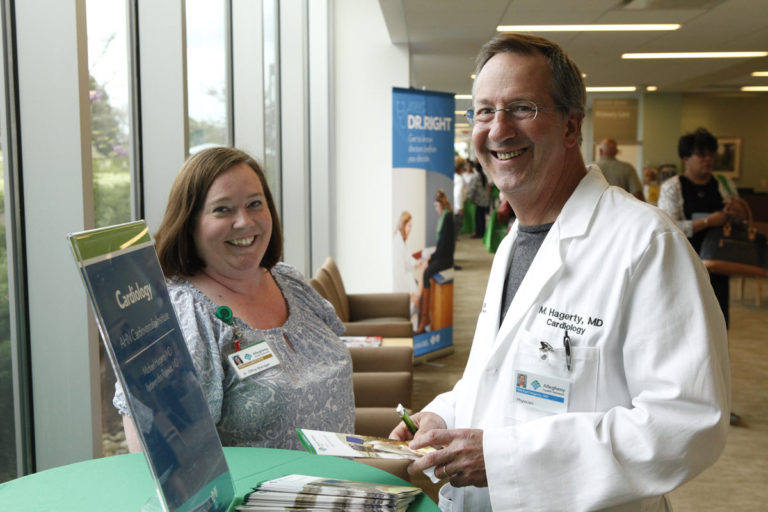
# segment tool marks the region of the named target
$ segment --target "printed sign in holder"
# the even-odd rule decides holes
[[[124,391],[132,418],[157,490],[157,498],[150,497],[143,510],[162,510],[170,512],[221,512],[232,510],[235,505],[234,487],[215,426],[198,381],[172,305],[151,237],[144,220],[115,226],[72,234],[68,236],[95,314],[101,335],[119,383]]]
[[[434,199],[438,189],[443,189],[449,201],[453,203],[454,137],[455,101],[453,94],[415,89],[393,88],[393,227],[404,211],[412,215],[412,231],[406,243],[412,252],[436,245],[438,216],[434,206]],[[424,332],[414,334],[414,362],[421,362],[453,353],[452,298],[452,269],[444,269],[434,277],[439,289],[430,291],[430,301],[440,300],[440,311],[449,311],[451,315],[443,315],[442,320]],[[409,290],[393,290],[401,293]]]

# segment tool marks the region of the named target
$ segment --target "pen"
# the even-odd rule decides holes
[[[417,432],[418,428],[408,414],[408,413],[402,405],[403,404],[398,404],[396,410],[398,414],[406,425],[412,434],[414,434]]]
[[[565,332],[563,342],[565,350],[566,361],[566,365],[569,372],[571,369],[571,350],[570,339],[566,330]]]

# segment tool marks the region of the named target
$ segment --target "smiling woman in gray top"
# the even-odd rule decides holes
[[[156,236],[158,256],[168,281],[169,292],[223,446],[258,446],[299,449],[296,427],[352,433],[354,426],[354,404],[350,354],[338,337],[344,330],[331,305],[310,288],[295,269],[279,262],[282,250],[282,238],[274,202],[261,169],[253,159],[241,151],[224,147],[205,150],[190,158],[182,168],[172,188],[166,213]],[[118,388],[113,403],[123,415],[130,451],[139,449],[135,429],[128,413],[122,390]]]

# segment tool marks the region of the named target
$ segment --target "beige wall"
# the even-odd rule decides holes
[[[643,132],[642,136],[643,146],[643,157],[644,165],[657,167],[661,164],[672,163],[679,166],[679,159],[677,155],[677,142],[682,132],[681,124],[682,100],[682,94],[651,94],[644,97],[642,110],[643,122]]]
[[[644,97],[643,114],[643,159],[647,166],[673,162],[681,167],[677,152],[677,141],[680,135],[694,130],[702,125],[716,136],[742,138],[741,177],[735,181],[738,187],[749,187],[759,190],[768,190],[768,94],[757,93],[732,95],[690,94],[649,94]]]
[[[334,228],[336,239],[335,258],[348,293],[381,292],[392,290],[392,87],[409,87],[409,48],[392,44],[377,0],[336,0],[334,4],[334,64],[335,170],[336,221]]]

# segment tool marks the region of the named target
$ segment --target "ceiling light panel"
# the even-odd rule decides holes
[[[671,52],[649,53],[626,53],[622,54],[622,59],[685,59],[708,58],[755,58],[768,56],[768,52],[764,51],[736,51],[732,52]]]
[[[501,25],[497,26],[497,32],[578,32],[593,31],[597,32],[608,31],[660,31],[679,30],[680,24],[586,24],[584,25]]]
[[[637,88],[634,86],[616,86],[594,87],[589,87],[585,87],[587,92],[634,92]]]

